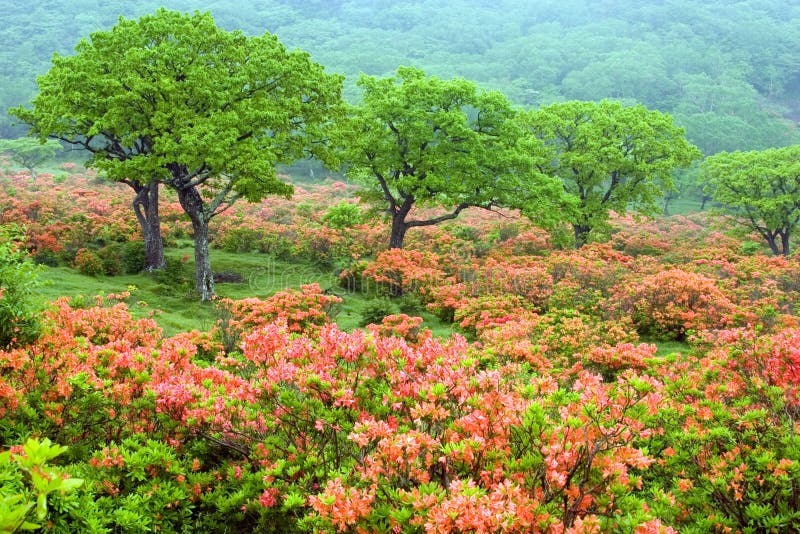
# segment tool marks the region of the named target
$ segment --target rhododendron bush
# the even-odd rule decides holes
[[[127,306],[129,293],[54,302],[37,319],[37,336],[11,337],[0,350],[0,454],[16,463],[0,466],[0,507],[26,506],[37,498],[20,468],[23,443],[55,443],[68,448],[50,460],[55,474],[84,481],[69,492],[49,491],[41,523],[45,531],[62,532],[571,532],[793,532],[800,526],[800,331],[796,318],[800,275],[796,259],[766,257],[719,231],[716,220],[702,215],[645,221],[616,218],[611,242],[561,250],[556,239],[509,214],[466,213],[460,224],[423,229],[409,237],[406,250],[383,251],[381,222],[341,224],[325,214],[351,197],[350,186],[339,183],[299,189],[299,200],[237,206],[218,218],[212,243],[229,251],[255,251],[342,267],[338,294],[314,284],[288,289],[265,299],[216,300],[217,323],[211,328],[165,337],[153,316],[135,320]],[[95,196],[79,191],[89,176],[69,177],[59,188],[45,186],[45,173],[32,182],[37,198],[0,192],[4,218],[25,224],[26,245],[8,249],[20,257],[71,248],[70,264],[88,270],[105,269],[101,241],[136,235],[133,227],[111,225],[114,194],[99,186]],[[345,330],[333,322],[353,294],[364,301],[402,304],[362,329]],[[77,195],[95,205],[85,219],[64,220],[66,203]],[[187,229],[164,209],[168,240]],[[664,339],[682,351],[665,355]],[[22,190],[25,181],[8,175],[7,181]],[[0,302],[11,301],[11,289],[2,288]],[[71,232],[84,223],[88,239]]]
[[[226,515],[249,526],[297,519],[295,527],[327,530],[356,527],[369,531],[382,528],[421,529],[435,531],[560,528],[619,509],[645,516],[641,503],[619,504],[614,496],[636,487],[637,473],[653,461],[635,443],[649,432],[635,417],[657,404],[661,385],[652,379],[632,376],[608,384],[589,372],[580,372],[572,385],[532,374],[529,366],[510,361],[489,362],[461,336],[442,342],[418,330],[419,324],[401,316],[369,331],[342,332],[331,323],[296,329],[288,325],[291,316],[276,316],[272,322],[242,321],[240,352],[226,354],[219,349],[213,367],[196,358],[202,335],[183,335],[162,340],[152,320],[131,320],[123,303],[101,302],[89,309],[73,309],[61,300],[46,318],[55,328],[33,345],[1,354],[5,388],[3,429],[7,440],[24,424],[35,434],[51,436],[70,446],[75,471],[88,481],[86,490],[98,499],[87,516],[69,515],[73,521],[107,521],[106,526],[125,527],[124,511],[149,517],[153,527],[169,530],[181,524],[222,524]],[[317,314],[325,307],[316,287],[308,287],[301,293],[278,294],[271,302],[313,300]],[[146,494],[147,502],[133,507]]]
[[[56,495],[47,519],[55,531],[83,531],[92,527],[126,529],[137,523],[167,532],[190,526],[212,532],[225,526],[268,531],[581,532],[635,528],[643,532],[664,532],[692,525],[712,529],[794,525],[800,455],[792,434],[800,403],[800,333],[793,329],[766,335],[753,328],[712,332],[697,342],[702,355],[658,358],[652,345],[623,343],[600,345],[569,357],[569,369],[556,372],[540,362],[557,360],[544,355],[523,357],[503,349],[500,341],[484,335],[477,346],[458,336],[439,341],[408,315],[392,317],[366,331],[342,332],[326,318],[327,297],[311,285],[261,302],[227,302],[241,339],[232,353],[211,336],[197,332],[164,339],[151,319],[133,320],[117,294],[85,309],[72,309],[64,299],[54,305],[43,320],[50,329],[35,343],[0,353],[3,441],[7,447],[26,435],[51,438],[70,447],[63,460],[71,475],[85,479],[85,486],[68,495]],[[514,322],[489,327],[488,332]]]

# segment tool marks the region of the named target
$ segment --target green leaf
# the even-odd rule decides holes
[[[40,493],[37,498],[36,515],[38,520],[43,520],[47,514],[47,493]]]

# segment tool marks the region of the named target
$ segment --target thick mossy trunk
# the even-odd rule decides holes
[[[209,249],[208,230],[208,221],[201,196],[195,187],[190,187],[178,190],[179,202],[191,220],[194,233],[195,265],[195,288],[197,293],[202,301],[211,300],[215,295],[213,275],[211,268]]]
[[[159,185],[157,181],[152,181],[145,186],[134,187],[136,194],[133,203],[133,208],[142,231],[145,247],[145,270],[149,272],[162,269],[166,266],[164,254],[164,246],[161,232],[159,212]]]

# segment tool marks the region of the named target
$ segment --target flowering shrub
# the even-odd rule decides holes
[[[341,301],[339,297],[324,294],[318,284],[303,285],[299,290],[291,289],[277,293],[265,300],[253,298],[240,300],[222,299],[217,302],[221,317],[217,323],[217,329],[226,351],[230,352],[236,349],[244,332],[266,325],[280,319],[285,321],[292,332],[314,332],[329,322],[332,306]]]
[[[421,317],[410,317],[406,314],[386,315],[382,320],[380,325],[370,325],[369,329],[373,336],[378,337],[399,337],[403,339],[412,346],[417,346],[431,339],[432,335],[430,330],[421,328],[423,320]]]
[[[96,276],[104,273],[105,270],[102,259],[94,252],[86,248],[82,248],[77,251],[73,264],[73,266],[82,274],[92,276]]]
[[[654,357],[657,350],[656,345],[643,343],[635,346],[631,343],[618,343],[613,346],[603,346],[592,348],[584,357],[584,365],[588,368],[597,368],[604,377],[612,376],[621,370],[630,369],[638,371],[643,371],[647,369],[647,360]]]
[[[379,254],[374,261],[365,268],[362,274],[363,278],[370,280],[382,287],[391,295],[397,296],[410,292],[418,292],[424,294],[437,285],[443,280],[445,273],[437,267],[438,257],[434,254],[428,254],[406,249],[390,249]]]
[[[685,338],[687,331],[720,328],[730,324],[732,315],[735,311],[735,306],[717,287],[713,280],[701,275],[675,268],[661,271],[632,283],[622,290],[617,297],[620,312],[630,314],[640,332],[660,338]]]
[[[500,296],[489,295],[480,297],[468,299],[463,303],[455,313],[454,319],[460,327],[470,334],[474,335],[484,330],[507,322],[514,321],[528,310],[524,305],[523,299],[514,295]]]
[[[543,315],[522,312],[512,316],[507,316],[505,320],[485,324],[478,337],[490,354],[518,361],[525,360],[538,371],[551,373],[560,377],[569,377],[580,371],[582,363],[589,363],[581,355],[590,353],[595,350],[612,350],[612,344],[616,345],[635,342],[638,337],[630,322],[623,320],[606,321],[574,311],[565,310],[549,312]],[[613,370],[602,366],[599,370],[606,376],[613,375]]]
[[[37,337],[39,332],[38,316],[41,310],[41,306],[34,297],[36,288],[39,284],[36,267],[27,259],[22,247],[20,230],[14,226],[0,226],[0,349],[18,344],[28,343]]]
[[[797,506],[800,475],[800,450],[795,437],[798,408],[797,386],[798,382],[797,331],[793,330],[766,337],[752,328],[719,331],[709,340],[712,345],[707,354],[666,362],[658,368],[667,383],[666,402],[654,421],[664,432],[652,442],[662,459],[650,475],[661,481],[670,480],[675,502],[673,510],[675,525],[709,531],[792,530],[800,518]]]

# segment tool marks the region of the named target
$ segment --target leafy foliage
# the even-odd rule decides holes
[[[39,521],[44,520],[48,513],[48,495],[55,492],[66,493],[73,492],[83,484],[83,479],[69,478],[60,470],[46,464],[66,451],[66,447],[55,445],[46,439],[40,441],[31,439],[15,450],[0,453],[0,527],[1,532],[11,532],[37,530],[41,525],[27,521],[35,506],[35,518]],[[28,479],[23,483],[23,473]]]
[[[475,206],[489,209],[495,206],[517,204],[521,196],[529,200],[531,211],[545,219],[557,217],[557,210],[546,209],[558,203],[560,196],[556,183],[535,171],[533,154],[526,152],[527,145],[509,102],[500,93],[479,91],[473,83],[462,79],[445,80],[426,76],[418,69],[400,66],[395,77],[380,79],[363,75],[359,83],[364,89],[363,104],[350,108],[349,117],[338,130],[339,156],[349,175],[367,187],[361,197],[386,209],[393,224],[388,248],[402,248],[406,231],[410,228],[434,225],[456,217],[465,209]],[[444,215],[412,216],[412,210],[426,207],[444,210]],[[527,180],[524,193],[520,181],[523,177]]]
[[[788,147],[749,152],[720,153],[706,159],[702,164],[704,180],[708,191],[733,216],[733,220],[750,230],[756,232],[766,241],[773,253],[788,256],[790,252],[790,237],[800,221],[800,144]]]
[[[96,32],[78,44],[75,56],[54,55],[52,69],[38,79],[39,91],[30,108],[18,107],[11,112],[31,126],[31,133],[41,138],[54,137],[88,150],[91,156],[86,165],[102,170],[109,179],[141,187],[156,180],[175,190],[182,208],[192,220],[195,242],[196,289],[204,301],[214,295],[208,248],[208,221],[239,198],[255,202],[270,194],[290,195],[293,188],[276,178],[275,164],[300,158],[340,101],[341,77],[328,75],[302,51],[288,52],[275,36],[250,37],[218,28],[210,14],[187,15],[163,9],[136,20],[122,19],[111,31]]]
[[[23,237],[18,227],[5,225],[0,227],[0,347],[7,347],[30,342],[39,335],[39,315],[42,309],[42,303],[36,300],[36,288],[39,284],[36,267],[29,259],[23,247]]]
[[[671,173],[674,169],[688,166],[691,161],[700,157],[699,151],[685,139],[683,130],[675,126],[670,116],[641,106],[625,106],[620,103],[606,100],[598,103],[576,101],[552,104],[529,113],[526,119],[529,128],[550,150],[540,170],[562,179],[565,191],[577,201],[577,210],[570,220],[574,229],[576,246],[586,244],[591,232],[604,231],[611,210],[624,215],[629,209],[646,214],[658,213],[657,199],[667,190],[673,187]]]
[[[358,206],[343,201],[336,205],[329,208],[322,218],[323,222],[328,226],[336,229],[351,228],[364,222],[364,216]]]

